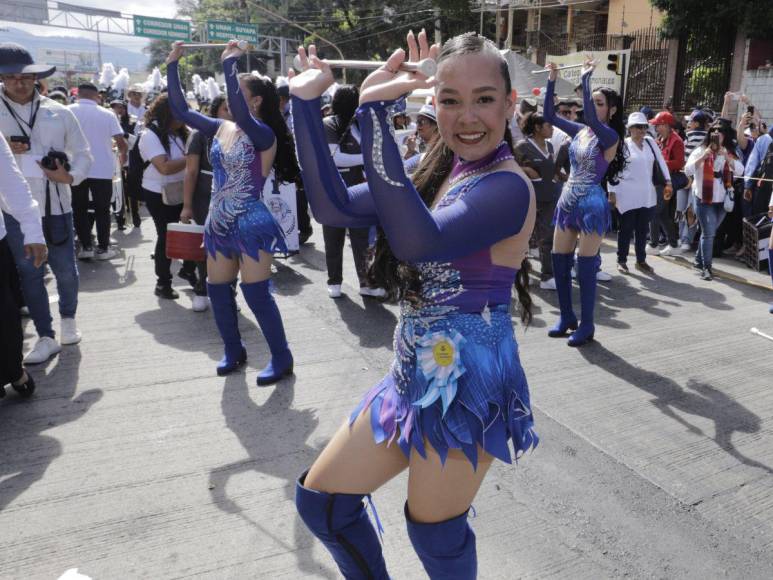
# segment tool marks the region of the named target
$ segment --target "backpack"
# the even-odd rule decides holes
[[[145,161],[142,157],[140,152],[139,145],[142,136],[141,132],[129,152],[128,158],[127,181],[132,191],[141,191],[141,186],[144,172],[150,164],[150,161]],[[155,125],[144,126],[144,130],[148,130],[152,131],[161,139],[159,134]]]

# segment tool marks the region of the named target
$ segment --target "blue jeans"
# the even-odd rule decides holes
[[[717,231],[725,216],[724,203],[716,203],[706,204],[696,199],[696,214],[701,227],[701,235],[700,242],[696,256],[696,262],[706,268],[712,265],[714,239]]]
[[[45,218],[55,241],[64,240],[60,245],[48,244],[48,265],[55,276],[59,298],[59,310],[61,318],[74,318],[77,310],[79,277],[75,257],[72,213],[55,215]],[[7,239],[18,270],[23,295],[39,336],[56,337],[53,329],[48,294],[44,282],[45,264],[36,269],[31,260],[24,256],[24,239],[18,221],[4,211],[3,215],[7,232]]]

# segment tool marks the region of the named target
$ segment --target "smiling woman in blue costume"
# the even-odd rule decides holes
[[[601,185],[604,179],[613,181],[624,168],[624,127],[622,103],[616,91],[606,88],[591,92],[590,79],[596,63],[588,58],[581,72],[585,125],[567,120],[555,113],[554,94],[557,66],[551,62],[544,104],[544,119],[573,137],[568,151],[571,167],[568,181],[564,184],[554,217],[555,227],[552,260],[560,310],[560,321],[547,333],[552,337],[562,337],[574,330],[568,340],[568,346],[580,346],[593,340],[595,332],[594,316],[599,250],[603,237],[610,227],[611,215],[606,193]],[[578,246],[577,273],[581,296],[581,320],[579,326],[571,302],[571,275],[575,246]]]
[[[525,375],[521,366],[508,309],[513,285],[526,253],[535,218],[534,192],[513,158],[507,124],[514,111],[507,65],[492,42],[470,33],[449,40],[437,58],[438,70],[434,83],[417,74],[396,72],[407,55],[400,49],[362,84],[358,116],[368,183],[346,189],[329,154],[320,114],[319,97],[334,80],[329,68],[310,46],[309,57],[300,49],[304,72],[290,80],[299,157],[308,198],[317,220],[340,228],[380,225],[386,235],[379,248],[380,278],[401,300],[401,314],[394,340],[395,359],[390,371],[365,397],[297,485],[296,502],[301,518],[332,554],[345,578],[389,578],[378,538],[366,514],[363,499],[407,468],[409,473],[405,512],[410,540],[431,578],[474,578],[477,570],[475,536],[467,521],[467,512],[494,458],[509,462],[537,444]],[[439,137],[410,180],[406,175],[389,119],[405,94],[435,86]],[[408,34],[409,61],[437,55],[438,47],[429,48],[424,31],[417,38]],[[518,294],[528,303],[521,279]]]
[[[271,80],[238,74],[237,61],[243,53],[232,40],[222,55],[229,105],[234,121],[208,117],[190,110],[181,88],[177,64],[183,50],[180,42],[175,43],[167,61],[169,100],[175,117],[213,139],[211,158],[213,173],[213,188],[209,212],[205,225],[204,241],[207,252],[207,288],[216,322],[225,346],[225,355],[216,368],[218,376],[228,374],[246,363],[246,351],[239,332],[236,305],[232,287],[239,273],[242,280],[241,289],[263,332],[271,353],[270,363],[258,373],[258,385],[270,384],[293,372],[293,359],[286,340],[281,316],[269,288],[273,252],[287,252],[283,234],[261,198],[264,184],[273,168],[281,181],[292,181],[298,174],[290,135],[278,107],[278,96]]]

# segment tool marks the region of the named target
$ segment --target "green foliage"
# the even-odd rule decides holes
[[[665,13],[664,27],[668,36],[676,36],[689,31],[696,31],[708,35],[724,34],[729,31],[742,30],[752,38],[768,38],[773,35],[773,2],[769,0],[650,0],[651,4]]]

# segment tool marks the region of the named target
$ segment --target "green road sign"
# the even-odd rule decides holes
[[[190,22],[186,21],[134,15],[134,35],[143,37],[173,41],[180,40],[186,41],[191,39],[191,29]]]
[[[233,39],[238,40],[245,40],[253,44],[257,44],[258,31],[256,26],[250,24],[222,21],[207,21],[207,38],[209,42],[215,42],[219,41],[226,42]]]

